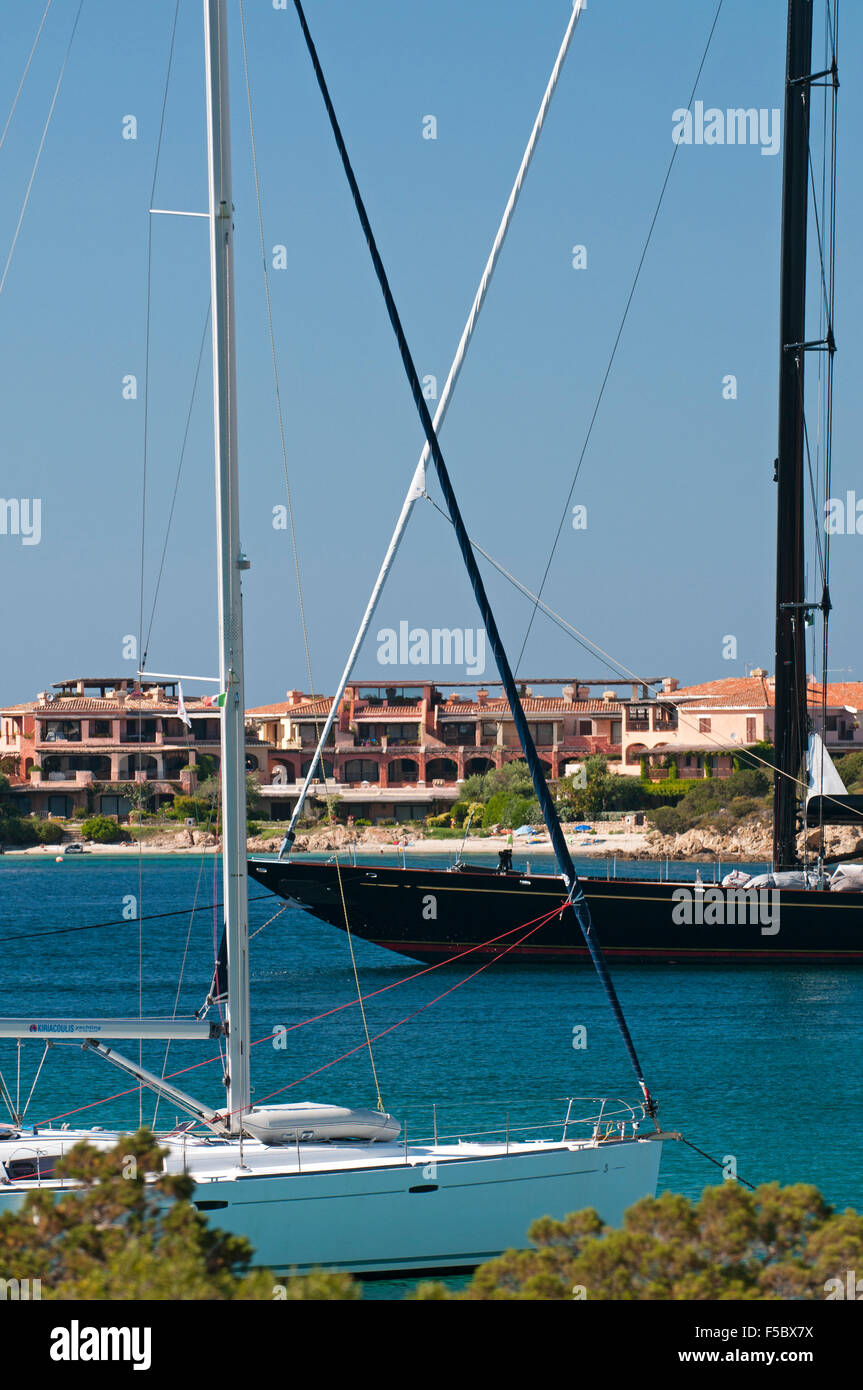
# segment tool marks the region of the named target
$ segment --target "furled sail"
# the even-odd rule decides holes
[[[807,803],[812,796],[821,795],[845,795],[847,790],[819,733],[813,732],[809,734],[807,756],[808,784]]]

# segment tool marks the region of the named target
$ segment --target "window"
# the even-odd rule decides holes
[[[498,726],[497,721],[482,721],[482,734],[483,738],[497,738]]]
[[[528,724],[528,728],[535,744],[544,746],[554,743],[554,726],[551,721],[543,722],[533,722]]]
[[[72,799],[64,795],[52,795],[47,798],[47,812],[49,817],[68,818],[72,813]]]
[[[50,742],[81,741],[81,721],[67,720],[47,720],[44,741]]]
[[[314,723],[301,723],[297,725],[300,735],[301,746],[313,748],[317,746],[325,721],[325,716],[318,721]],[[334,746],[335,738],[333,727],[331,728],[326,739],[325,746],[330,747]]]
[[[127,720],[124,738],[124,742],[134,742],[141,743],[154,742],[156,735],[156,720],[151,718],[132,719]]]
[[[746,742],[749,744],[755,743],[757,737],[756,730],[756,719],[753,717],[746,719]]]
[[[449,722],[442,725],[441,734],[445,744],[453,746],[474,743],[474,723],[463,723]]]
[[[342,772],[342,781],[349,783],[364,782],[379,783],[379,768],[376,762],[366,759],[352,759],[345,762]]]
[[[659,703],[654,708],[654,729],[676,729],[678,726],[678,711],[676,706],[665,703]]]
[[[418,726],[414,724],[389,724],[384,727],[389,745],[416,745],[419,741]]]
[[[703,717],[699,719],[699,733],[704,734],[709,734],[711,731],[711,719]]]
[[[626,721],[627,729],[633,731],[647,731],[650,726],[650,707],[646,705],[629,705],[626,711]]]
[[[110,738],[112,734],[112,721],[108,720],[92,720],[90,726],[90,736],[93,738]]]
[[[591,720],[578,720],[578,732],[579,736],[592,736],[593,725]]]

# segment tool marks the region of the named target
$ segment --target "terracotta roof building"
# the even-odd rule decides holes
[[[756,668],[746,677],[731,677],[682,688],[670,678],[663,683],[664,689],[648,700],[625,701],[622,746],[622,771],[633,776],[646,764],[655,779],[675,772],[678,777],[703,777],[708,769],[712,775],[728,775],[733,767],[735,754],[750,745],[773,741],[774,681],[763,668]],[[826,691],[826,723],[823,717],[822,686],[812,677],[807,685],[807,701],[813,728],[822,733],[828,750],[836,754],[863,748],[863,736],[857,711],[863,711],[863,683],[852,682],[828,684]]]
[[[320,779],[314,786],[315,795],[337,793],[357,818],[411,820],[453,803],[465,778],[523,758],[508,701],[471,681],[450,690],[428,681],[412,686],[354,681],[346,690],[325,749]],[[531,683],[524,683],[523,706],[541,759],[551,779],[563,776],[567,761],[598,752],[616,759],[620,754],[622,705],[615,689],[600,690],[598,699],[591,694],[591,686],[606,687],[608,682],[555,682],[564,689],[562,695],[535,695]],[[293,690],[282,703],[248,710],[247,718],[271,747],[269,766],[271,783],[262,790],[272,803],[295,804],[299,788],[306,775],[332,700]]]
[[[137,682],[127,677],[83,677],[59,682],[32,701],[0,708],[0,758],[4,759],[17,812],[66,817],[85,811],[125,817],[132,805],[128,789],[145,783],[152,808],[171,801],[175,793],[194,789],[199,758],[205,754],[211,767],[217,768],[220,760],[220,709],[204,697],[185,696],[184,702],[191,729],[179,718],[177,682]],[[268,749],[261,746],[257,727],[247,749],[246,760],[249,771],[266,771]]]

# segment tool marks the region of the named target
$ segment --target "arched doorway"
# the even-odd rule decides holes
[[[419,777],[419,767],[416,760],[405,758],[391,760],[387,768],[387,781],[389,785],[404,783],[415,784]]]
[[[488,758],[480,757],[474,757],[466,761],[465,770],[466,776],[477,775],[483,775],[494,770],[495,766],[494,762]]]
[[[456,781],[458,776],[458,766],[455,760],[448,758],[434,758],[426,761],[426,782],[442,781],[451,783]]]

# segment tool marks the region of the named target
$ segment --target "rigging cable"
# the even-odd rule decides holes
[[[484,942],[470,946],[448,958],[433,963],[414,973],[369,992],[363,996],[364,1001],[375,997],[456,962],[463,957],[503,940],[526,927],[540,927],[561,912],[563,904],[559,904],[539,917],[518,925]],[[133,1087],[39,1121],[37,1127],[43,1127],[81,1112],[133,1094],[137,1091],[139,1087]],[[287,1027],[286,1033],[305,1027],[355,1006],[359,1001],[352,999]],[[172,1080],[189,1072],[222,1060],[221,1055],[216,1055],[188,1065],[173,1072],[163,1079]],[[250,1048],[272,1042],[273,1035],[272,1031],[250,1042]]]
[[[444,421],[494,275],[560,76],[576,27],[584,8],[580,0],[575,0],[561,43],[486,262],[434,414],[433,426],[439,431]],[[314,773],[370,625],[417,500],[426,495],[426,468],[430,455],[429,440],[424,439],[419,459],[365,610],[330,705],[329,713],[308,769],[279,852],[280,860],[293,843],[295,831]]]
[[[623,662],[614,657],[573,626],[518,579],[477,542],[470,538],[470,545],[484,558],[510,583],[522,594],[535,602],[538,609],[571,637],[586,651],[601,657],[612,671],[647,689],[651,689],[655,684],[627,668]],[[671,695],[666,695],[664,700],[677,711],[680,723],[698,733],[700,737],[714,744],[718,751],[728,751],[727,744],[712,733],[702,733],[693,720],[687,719],[683,712],[689,708],[681,696],[676,699]],[[776,768],[771,761],[750,749],[740,749],[750,761],[758,764],[771,773],[781,775],[801,790],[807,790],[807,783],[790,773]],[[450,525],[451,521],[446,512],[429,496],[430,503]],[[834,796],[827,794],[826,801],[841,805]]]
[[[357,213],[365,237],[411,391],[433,459],[439,484],[457,536],[460,550],[497,665],[507,693],[516,726],[565,884],[571,895],[573,911],[605,993],[644,1098],[648,1113],[655,1118],[656,1106],[650,1092],[600,944],[594,932],[589,910],[570,856],[527,722],[518,697],[507,657],[451,483],[433,423],[348,153],[300,0],[294,3]]]
[[[28,73],[49,11],[53,0],[47,0],[38,28],[7,118],[3,130],[0,134],[0,150],[2,148]]]
[[[145,309],[145,355],[142,451],[139,612],[137,647],[140,668],[146,670],[146,663],[142,655],[144,647],[144,616],[147,494],[149,443],[150,370],[153,231],[152,215],[149,211],[155,204],[155,194],[176,36],[180,0],[176,0],[172,25],[148,207],[147,256]],[[138,988],[139,1018],[143,1018],[143,933],[142,918],[138,916]],[[143,842],[139,835],[138,846],[138,912],[143,904]],[[142,770],[143,754],[140,747],[143,724],[143,710],[138,710],[138,771]],[[143,1127],[143,1088],[139,1086],[139,1127]],[[138,1041],[138,1065],[143,1066],[143,1040]],[[143,795],[139,805],[143,807]]]
[[[21,229],[44,146],[77,29],[84,1],[80,0],[78,6],[53,94],[37,151],[32,168],[3,272],[0,276],[0,295],[4,288]]]
[[[572,497],[584,460],[617,352],[628,317],[680,145],[675,144],[665,175],[632,283],[591,416],[557,531],[537,593],[542,596],[564,524],[569,512]],[[686,110],[690,110],[709,51],[724,0],[719,0],[690,94]],[[536,604],[530,617],[516,664],[517,669],[522,663],[536,613]]]
[[[357,994],[357,999],[360,1009],[366,1045],[368,1052],[376,1091],[378,1108],[381,1113],[385,1113],[385,1108],[381,1094],[373,1050],[359,978],[354,949],[352,932],[351,932],[338,854],[334,856],[341,903]]]

